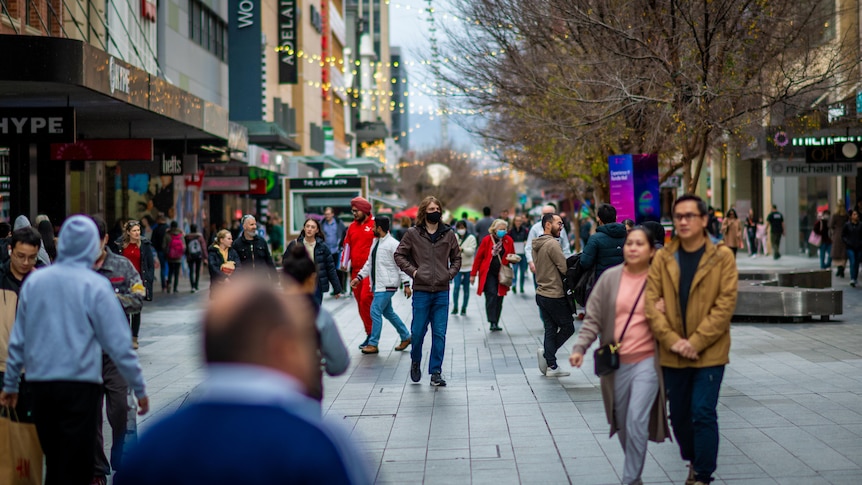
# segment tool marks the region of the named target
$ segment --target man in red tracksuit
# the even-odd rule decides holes
[[[369,256],[370,250],[375,238],[374,233],[375,222],[371,213],[372,207],[369,201],[361,197],[357,197],[351,200],[351,211],[355,220],[347,228],[344,240],[344,254],[348,258],[351,268],[351,280],[356,278]],[[373,300],[373,291],[370,285],[370,277],[362,280],[357,287],[352,290],[359,308],[359,313],[365,327],[366,337],[365,341],[360,345],[360,349],[366,346],[372,331],[371,307]]]

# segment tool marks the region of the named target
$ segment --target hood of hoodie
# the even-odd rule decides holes
[[[19,215],[15,220],[13,227],[13,231],[24,227],[31,226],[30,220],[25,216],[23,215]]]
[[[79,265],[84,267],[91,268],[101,253],[97,228],[95,224],[89,217],[77,215],[71,217],[65,221],[61,228],[58,240],[57,259],[58,263]]]
[[[627,234],[624,224],[620,223],[612,223],[599,226],[596,230],[596,232],[600,232],[605,234],[613,238],[625,238]]]
[[[544,233],[538,237],[534,238],[532,242],[533,251],[538,252],[544,245],[553,243],[559,245],[559,238],[549,237],[544,237]]]

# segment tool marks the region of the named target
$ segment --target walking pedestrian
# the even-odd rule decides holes
[[[459,244],[455,234],[448,225],[441,223],[443,207],[441,203],[436,197],[428,196],[418,206],[416,225],[410,228],[395,253],[395,260],[399,268],[413,279],[413,317],[411,333],[411,364],[410,377],[413,382],[419,382],[421,378],[421,362],[424,339],[430,323],[432,334],[432,343],[429,370],[432,386],[445,386],[446,382],[442,377],[442,366],[445,350],[445,337],[448,323],[449,283],[460,271],[461,261]]]
[[[9,240],[7,252],[9,259],[0,264],[0,307],[0,386],[2,386],[8,355],[8,347],[18,308],[18,298],[22,284],[35,269],[44,265],[37,258],[38,251],[41,246],[41,239],[39,231],[29,226],[13,231]],[[20,386],[20,397],[18,401],[16,411],[20,419],[25,422],[32,422],[32,393],[22,371]]]
[[[753,208],[750,208],[745,221],[745,227],[748,245],[749,245],[749,257],[755,258],[758,252],[757,247],[758,247],[757,240],[757,220]]]
[[[560,237],[563,226],[563,221],[558,214],[545,214],[542,218],[543,234],[534,240],[532,250],[536,271],[537,291],[536,298],[544,328],[544,340],[537,352],[538,365],[541,373],[548,377],[563,377],[571,374],[563,370],[557,365],[556,353],[574,333],[573,307],[566,299],[562,276],[567,270],[566,260],[555,239]]]
[[[525,255],[531,272],[535,275],[536,271],[535,265],[533,259],[532,243],[534,239],[544,234],[543,225],[540,218],[530,229],[527,240],[525,244]],[[560,235],[558,238],[564,257],[568,258],[572,255],[570,246],[568,243],[568,236],[563,226],[560,231]],[[556,207],[550,203],[542,207],[542,216],[556,213]],[[537,283],[534,276],[534,285],[537,285]]]
[[[475,257],[470,276],[470,284],[474,283],[478,274],[479,282],[477,289],[477,295],[485,295],[485,309],[490,331],[502,331],[499,322],[501,316],[504,296],[508,293],[509,287],[501,283],[499,276],[502,267],[508,266],[518,258],[514,251],[514,245],[512,239],[508,234],[508,223],[502,219],[496,219],[489,228],[489,237],[482,239]]]
[[[849,218],[842,202],[839,202],[836,212],[829,222],[830,236],[832,241],[831,260],[836,266],[836,277],[845,277],[845,268],[847,257],[847,250],[843,240],[842,234],[843,228]]]
[[[37,257],[40,262],[45,266],[51,265],[51,259],[45,247],[45,241],[41,239],[41,243]],[[29,219],[23,215],[19,215],[15,220],[13,227],[13,231],[25,227],[33,227]],[[8,255],[5,256],[8,258]]]
[[[529,237],[529,230],[525,224],[523,216],[519,214],[514,217],[512,227],[507,235],[512,239],[514,247],[514,252],[522,259],[517,263],[513,263],[512,266],[514,272],[514,276],[512,288],[514,293],[524,293],[524,284],[526,273],[528,267],[525,250],[527,238]]]
[[[725,244],[733,253],[735,257],[742,244],[742,229],[735,209],[731,208],[726,214],[721,224],[720,232],[723,238]]]
[[[177,293],[178,289],[178,282],[182,263],[182,259],[185,254],[186,249],[183,231],[179,229],[177,221],[171,221],[170,225],[170,229],[165,235],[163,243],[165,250],[169,270],[168,275],[166,292],[171,293],[171,282],[173,282],[173,293]]]
[[[602,204],[597,208],[598,226],[595,232],[590,238],[581,254],[580,263],[584,269],[596,268],[596,281],[605,270],[623,262],[623,251],[622,247],[627,233],[626,226],[616,222],[617,213],[615,208],[609,204]]]
[[[460,315],[465,316],[468,303],[471,283],[470,276],[477,248],[477,241],[475,236],[470,233],[465,220],[460,220],[456,222],[456,232],[461,253],[461,265],[460,270],[454,279],[453,292],[453,308],[450,314],[455,315],[459,313],[459,293],[463,293],[463,304],[461,305]]]
[[[47,254],[50,262],[53,263],[57,256],[56,247],[56,238],[54,234],[54,227],[50,220],[43,220],[38,223],[37,229],[41,236],[42,246]]]
[[[185,236],[186,255],[186,259],[189,269],[189,275],[192,294],[199,291],[199,285],[201,266],[207,264],[209,256],[206,242],[202,234],[198,232],[198,226],[195,224],[190,224],[190,233]]]
[[[849,221],[844,226],[842,230],[842,239],[845,245],[850,267],[850,287],[856,287],[860,261],[862,257],[862,224],[860,224],[860,216],[859,211],[854,209],[851,213]]]
[[[730,340],[730,321],[736,306],[738,282],[738,272],[733,254],[725,248],[712,243],[706,230],[708,216],[706,202],[694,195],[686,194],[677,199],[672,208],[676,237],[666,246],[657,252],[649,271],[645,309],[651,329],[659,344],[659,358],[662,369],[674,435],[683,459],[691,462],[687,485],[705,485],[713,480],[718,455],[719,433],[716,408],[725,367],[729,360]],[[659,311],[656,306],[662,299],[666,312]]]
[[[217,233],[215,242],[208,254],[208,267],[210,278],[210,298],[213,298],[215,292],[219,286],[230,284],[232,275],[241,265],[239,256],[233,248],[233,238],[231,232],[226,229],[222,229]]]
[[[102,350],[106,351],[138,398],[139,415],[148,412],[149,402],[138,358],[130,345],[131,337],[123,310],[109,281],[91,270],[100,253],[98,230],[91,219],[79,215],[70,217],[63,225],[59,234],[58,255],[56,263],[29,276],[21,290],[17,316],[11,337],[3,390],[0,394],[0,404],[14,407],[18,398],[20,373],[25,368],[34,396],[34,417],[40,443],[46,458],[46,484],[65,483],[88,483],[93,479],[94,461],[93,447],[96,439],[102,371]]]
[[[139,274],[145,289],[145,301],[153,301],[153,286],[155,278],[155,259],[153,245],[142,233],[142,226],[140,222],[132,220],[126,223],[122,239],[116,243],[121,250],[120,254],[130,261]],[[141,312],[129,314],[129,319],[132,335],[132,346],[136,351],[139,347],[138,337],[141,325]]]
[[[831,232],[829,227],[830,217],[830,212],[827,210],[818,215],[818,220],[814,223],[813,232],[821,237],[820,245],[818,248],[821,269],[828,269],[831,267],[832,261],[831,255],[833,242],[831,236]]]
[[[210,303],[203,320],[203,352],[206,361],[207,377],[189,403],[148,428],[115,478],[115,485],[201,484],[215,485],[301,483],[368,484],[372,482],[359,452],[340,428],[330,425],[320,417],[320,404],[307,396],[307,390],[313,386],[320,366],[313,302],[294,288],[279,294],[268,281],[256,279],[237,283]]]
[[[151,237],[152,245],[156,252],[156,256],[159,262],[159,267],[161,282],[162,292],[167,292],[168,288],[167,282],[169,269],[166,257],[166,249],[164,246],[164,238],[168,231],[168,225],[166,217],[161,213],[159,213],[155,224],[152,228]]]
[[[491,215],[491,208],[486,206],[482,210],[483,214],[483,218],[476,222],[474,226],[476,236],[479,243],[480,244],[485,237],[489,235],[488,231],[491,225],[495,219]]]
[[[772,249],[773,259],[777,260],[781,257],[780,250],[780,245],[781,237],[784,235],[785,229],[784,215],[777,211],[777,206],[773,204],[772,207],[772,211],[767,217],[767,223],[769,224],[770,238]]]
[[[277,272],[266,241],[257,233],[257,222],[254,216],[247,214],[240,220],[241,231],[238,238],[233,241],[233,248],[239,257],[239,264],[236,269],[243,273],[251,273],[265,281],[272,283],[277,282]]]
[[[389,234],[390,218],[383,216],[375,218],[375,240],[372,246],[370,256],[357,275],[351,282],[352,287],[358,286],[364,278],[368,278],[373,292],[373,300],[371,309],[372,331],[368,345],[361,349],[363,354],[379,354],[379,342],[382,330],[382,318],[386,317],[399,334],[400,342],[394,349],[402,352],[411,342],[411,335],[409,330],[394,310],[391,299],[403,283],[405,296],[409,298],[413,294],[410,285],[410,279],[398,267],[395,261],[395,253],[400,243]]]
[[[316,219],[307,218],[303,227],[303,234],[295,240],[290,242],[287,248],[288,252],[296,245],[303,247],[317,266],[317,283],[313,296],[317,306],[322,305],[323,296],[329,289],[331,284],[335,298],[339,298],[342,292],[342,288],[330,248],[326,244],[324,234],[321,230],[320,224]]]
[[[325,243],[329,250],[338,275],[338,280],[343,291],[346,291],[346,274],[340,263],[341,250],[346,229],[343,223],[335,216],[335,210],[331,207],[324,208],[324,219],[320,224]],[[335,296],[334,289],[334,285],[332,296]]]
[[[129,389],[118,368],[105,351],[101,352],[102,382],[98,406],[98,421],[96,425],[96,439],[94,443],[94,456],[95,464],[92,483],[105,485],[112,469],[115,471],[120,468],[124,450],[128,416],[128,395]],[[113,253],[107,246],[110,236],[107,231],[107,224],[101,216],[91,216],[97,228],[101,245],[101,253],[92,268],[108,280],[127,318],[134,314],[140,315],[146,291],[139,273],[134,266],[127,258]],[[112,441],[109,461],[104,450],[103,425],[102,412],[104,400],[106,413],[111,430]]]
[[[344,240],[344,254],[342,258],[342,268],[349,262],[351,274],[351,280],[355,279],[369,257],[370,251],[375,238],[374,233],[374,218],[371,213],[372,209],[370,202],[360,196],[351,200],[351,210],[354,220],[347,228]],[[362,282],[353,289],[353,293],[366,334],[366,339],[359,345],[360,349],[368,345],[372,330],[371,308],[373,301],[373,292],[369,282]]]
[[[467,228],[467,232],[476,236],[475,228],[475,224],[469,218],[468,213],[465,211],[461,213],[461,218],[465,223]],[[478,245],[478,241],[477,239],[477,243]]]
[[[569,360],[572,366],[580,368],[587,349],[600,335],[600,346],[618,345],[620,365],[615,372],[599,377],[604,405],[611,438],[616,432],[625,456],[622,477],[623,485],[641,485],[648,441],[662,442],[669,436],[663,380],[655,341],[645,314],[643,293],[646,285],[651,260],[655,254],[657,242],[651,232],[642,227],[637,226],[627,234],[624,249],[624,264],[609,269],[599,278],[588,301],[586,315]]]
[[[307,394],[318,402],[322,401],[323,395],[323,375],[321,368],[330,376],[337,376],[343,374],[349,368],[350,360],[348,351],[341,337],[333,316],[318,303],[315,297],[315,292],[318,286],[318,277],[319,265],[314,262],[306,250],[301,245],[293,245],[286,252],[283,259],[282,280],[287,293],[295,291],[294,284],[299,284],[300,292],[307,295],[313,304],[316,315],[316,326],[319,336],[319,357],[320,363],[314,370],[315,378],[310,381],[315,385],[309,387]]]

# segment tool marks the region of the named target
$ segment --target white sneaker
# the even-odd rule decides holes
[[[856,287],[857,283],[857,281],[855,280],[851,280],[849,284],[852,287]]]
[[[545,376],[548,369],[547,361],[544,357],[544,351],[543,347],[539,347],[537,351],[538,365],[541,374]]]
[[[570,372],[565,371],[558,367],[555,369],[548,368],[546,372],[545,371],[545,376],[550,377],[562,377],[569,376]]]

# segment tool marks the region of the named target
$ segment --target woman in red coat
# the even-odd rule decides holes
[[[479,284],[477,288],[477,294],[482,295],[484,291],[486,311],[491,331],[500,331],[499,321],[502,309],[503,299],[510,287],[499,283],[499,273],[502,265],[508,266],[520,259],[515,253],[513,239],[507,235],[508,227],[508,222],[502,219],[496,219],[489,228],[490,235],[483,238],[476,254],[471,272],[470,282],[474,285],[477,273],[479,277]]]

